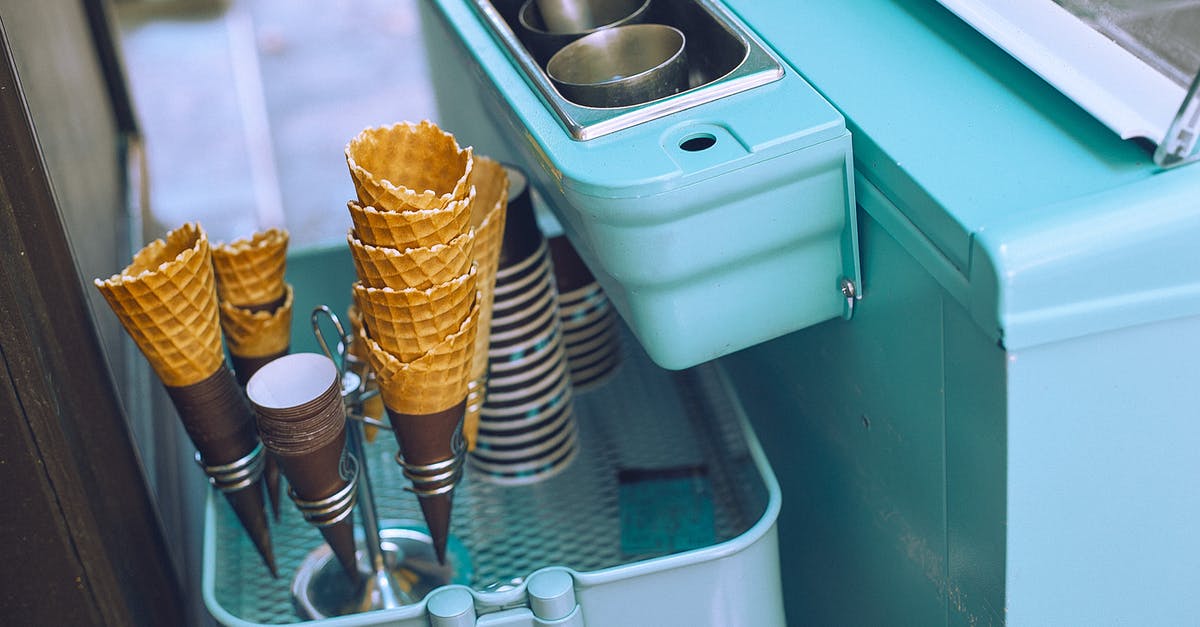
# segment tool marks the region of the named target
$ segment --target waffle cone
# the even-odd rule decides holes
[[[386,351],[406,362],[415,360],[435,347],[456,331],[474,307],[476,298],[476,271],[473,266],[469,272],[448,282],[423,290],[412,289],[372,288],[357,282],[354,286],[354,299],[362,316],[368,335]]]
[[[474,187],[461,199],[453,200],[443,208],[405,211],[386,211],[350,200],[347,204],[354,229],[361,241],[366,244],[399,248],[430,246],[447,242],[470,228],[472,213],[471,209],[475,199]]]
[[[357,275],[363,284],[369,287],[401,289],[405,288],[426,289],[445,283],[463,275],[469,271],[473,258],[475,234],[472,230],[462,234],[447,243],[401,250],[394,248],[363,244],[351,230],[347,237]]]
[[[209,241],[198,223],[188,223],[149,244],[135,255],[130,265],[117,274],[105,280],[96,279],[95,284],[165,385],[183,386],[198,382],[213,374],[224,362]]]
[[[468,390],[465,408],[462,434],[468,451],[474,451],[476,446],[480,424],[481,412],[486,396],[487,380],[486,376],[472,378],[468,383]],[[471,369],[478,360],[476,355]],[[486,333],[477,334],[487,337]],[[478,350],[478,340],[477,345],[476,350]]]
[[[212,254],[217,283],[217,291],[220,299],[242,307],[259,305],[279,299],[284,293],[284,276],[286,265],[286,251],[289,239],[288,232],[280,228],[256,233],[250,238],[238,240],[230,244],[219,244],[213,247]]]
[[[476,233],[475,258],[479,274],[477,283],[480,294],[480,328],[486,330],[490,329],[495,282],[504,229],[508,197],[508,177],[503,167],[495,160],[479,156],[472,173],[472,186],[476,192],[476,198],[472,206],[471,223]],[[489,333],[484,332],[477,335],[474,360],[471,371],[471,380],[480,380],[487,372]],[[473,442],[473,438],[468,438],[468,442]]]
[[[353,302],[348,306],[347,315],[352,329],[351,334],[352,340],[347,348],[347,353],[351,357],[350,366],[358,376],[368,376],[368,363],[365,342],[359,338],[360,331],[363,327],[362,314]],[[384,419],[384,405],[380,395],[375,395],[362,401],[362,412],[365,416],[379,420]],[[363,424],[364,435],[368,442],[374,442],[378,432],[378,428],[368,424]],[[369,391],[378,390],[378,385],[373,377],[368,377],[365,389]]]
[[[263,311],[252,311],[235,305],[229,300],[222,301],[219,306],[221,325],[231,354],[241,357],[263,357],[280,353],[289,348],[294,294],[290,284],[285,284],[285,294],[283,304],[273,312]]]
[[[472,149],[459,147],[453,135],[442,130],[430,122],[424,121],[418,124],[404,123],[365,129],[349,142],[344,152],[359,199],[363,205],[370,205],[388,211],[435,209],[444,207],[451,201],[465,196],[473,163]]]
[[[367,349],[369,362],[376,375],[384,403],[391,412],[416,415],[439,412],[464,401],[466,397],[469,371],[473,355],[479,309],[476,305],[457,330],[432,350],[411,362],[404,362],[384,349],[361,330],[360,335]]]

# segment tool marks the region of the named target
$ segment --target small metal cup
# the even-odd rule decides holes
[[[600,108],[636,105],[667,97],[688,88],[688,64],[685,50],[687,38],[677,28],[658,24],[635,24],[600,30],[569,44],[553,56],[547,64],[546,70],[552,82],[564,97],[580,105]]]
[[[555,33],[583,33],[615,22],[637,10],[642,12],[649,3],[641,0],[532,0],[537,4],[542,22],[548,32]]]
[[[518,13],[518,22],[521,39],[535,59],[543,65],[559,50],[573,41],[601,29],[630,24],[641,23],[646,20],[652,0],[524,0]],[[551,27],[539,5],[548,3],[574,5],[587,19],[582,19],[565,29]]]

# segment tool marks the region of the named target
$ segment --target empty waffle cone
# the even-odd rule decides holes
[[[230,353],[240,357],[262,357],[279,354],[289,348],[294,294],[291,285],[285,285],[284,299],[282,304],[272,312],[262,310],[256,311],[238,306],[227,300],[220,303],[221,326],[224,331]]]
[[[472,175],[472,185],[476,194],[471,213],[471,223],[476,233],[474,253],[479,275],[477,282],[480,295],[480,328],[486,330],[477,335],[474,359],[471,371],[472,380],[482,381],[487,372],[489,333],[485,331],[490,329],[495,282],[503,236],[508,198],[509,181],[503,166],[495,160],[482,156],[477,158]],[[468,443],[473,443],[477,422],[468,410],[468,422],[464,430]]]
[[[447,242],[470,228],[475,193],[472,187],[464,198],[453,200],[443,208],[405,211],[387,211],[353,201],[347,203],[354,229],[360,240],[365,244],[403,248],[429,246]]]
[[[417,124],[407,122],[363,130],[348,143],[344,152],[360,202],[388,211],[419,210],[445,207],[451,201],[465,196],[473,163],[471,147],[460,148],[452,135],[427,120]]]
[[[286,285],[281,304],[269,309],[250,309],[236,306],[228,301],[221,301],[220,306],[221,322],[238,382],[243,386],[258,369],[273,360],[289,352],[294,295],[291,285]]]
[[[287,231],[279,228],[256,233],[250,238],[237,240],[230,244],[218,244],[213,247],[212,255],[217,284],[217,291],[220,299],[242,307],[259,305],[277,300],[284,295],[284,275],[286,267],[286,251],[289,239]]]
[[[368,361],[375,372],[384,402],[390,413],[420,415],[438,412],[463,402],[467,395],[467,388],[477,329],[479,309],[477,304],[455,333],[424,355],[410,362],[405,362],[385,350],[362,330],[359,335],[367,349]]]
[[[206,234],[197,223],[188,223],[149,244],[135,255],[130,265],[107,280],[96,279],[95,284],[162,381],[166,386],[186,386],[203,380],[221,368],[224,361],[210,247]]]
[[[473,230],[468,230],[447,243],[401,250],[395,248],[369,245],[361,242],[352,230],[347,237],[357,276],[365,286],[378,288],[391,287],[395,289],[409,288],[426,289],[450,281],[467,273],[473,261],[475,235]]]
[[[358,283],[354,285],[354,299],[361,313],[369,336],[385,350],[405,362],[415,360],[434,348],[458,329],[475,305],[477,274],[473,266],[468,273],[453,280],[424,290],[411,289],[371,288]]]

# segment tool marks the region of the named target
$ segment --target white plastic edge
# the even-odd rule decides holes
[[[1163,141],[1185,95],[1185,90],[1117,44],[1050,0],[938,0],[947,8],[1065,94],[1124,139],[1144,137],[1157,144]]]

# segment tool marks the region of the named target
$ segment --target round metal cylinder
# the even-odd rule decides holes
[[[636,24],[600,30],[569,44],[553,56],[547,64],[547,72],[555,86],[564,97],[580,105],[603,108],[636,105],[660,99],[685,90],[688,85],[688,68],[686,52],[686,38],[682,32],[672,27],[658,24]]]
[[[538,62],[543,64],[559,50],[573,41],[601,29],[645,22],[652,0],[569,0],[577,9],[574,19],[566,23],[560,23],[558,28],[552,28],[539,7],[540,3],[563,4],[568,0],[525,0],[518,12],[518,34],[527,48]]]

